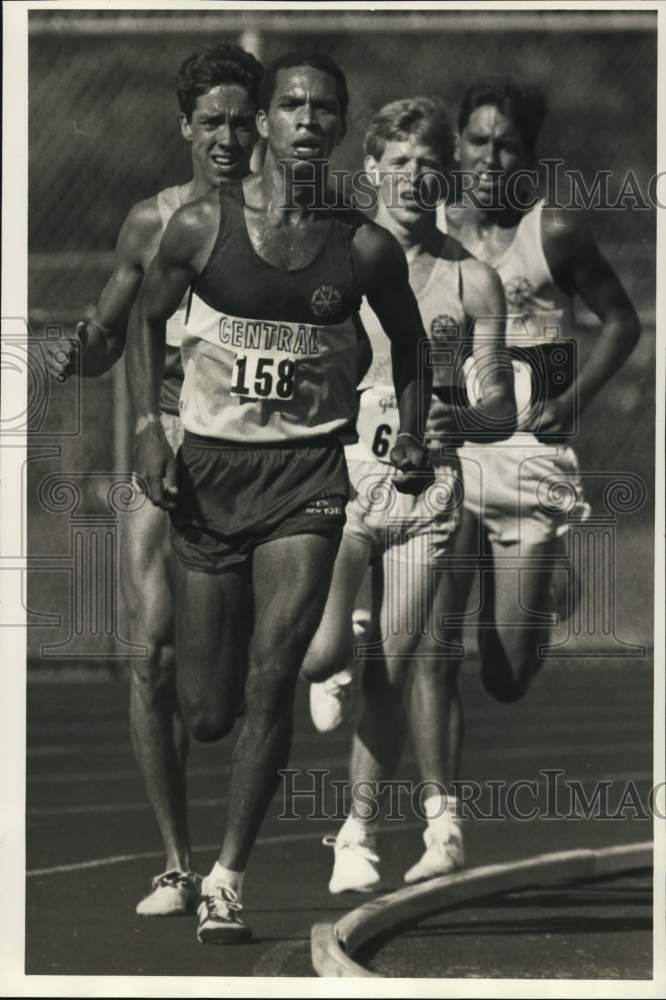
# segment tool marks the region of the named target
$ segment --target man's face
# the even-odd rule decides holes
[[[256,137],[256,127],[255,123],[256,107],[245,88],[235,84],[220,84],[197,98],[190,122],[181,115],[181,127],[184,138],[192,143],[192,155],[194,174],[203,178],[214,188],[225,182],[240,179],[249,173],[251,156]]]
[[[433,210],[442,194],[440,177],[442,166],[436,150],[416,136],[412,135],[403,140],[388,141],[379,160],[371,156],[366,157],[365,167],[377,184],[380,201],[393,219],[402,225],[409,227],[419,221],[425,212]]]
[[[521,134],[514,122],[493,105],[482,105],[473,112],[458,139],[457,156],[461,171],[471,173],[474,183],[473,191],[479,203],[500,206],[507,179],[511,174],[527,165],[528,152]]]
[[[344,126],[341,116],[335,79],[328,73],[308,66],[283,68],[278,70],[275,89],[267,112],[260,111],[258,117],[259,132],[266,140],[276,160],[290,161],[297,170],[299,165],[328,159],[334,147],[344,135]]]

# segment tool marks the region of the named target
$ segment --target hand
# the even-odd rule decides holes
[[[398,492],[415,496],[419,495],[434,482],[435,476],[427,449],[416,437],[406,433],[400,433],[390,453],[390,462],[399,469],[399,474],[393,478],[393,483]]]
[[[80,374],[82,357],[87,347],[88,339],[87,325],[86,321],[79,321],[76,326],[74,338],[64,338],[56,342],[47,349],[47,367],[50,374],[59,382],[64,382],[70,374]]]
[[[162,509],[171,510],[176,507],[178,489],[176,478],[176,462],[174,454],[166,439],[160,420],[156,415],[135,435],[134,465],[137,477],[151,502]]]

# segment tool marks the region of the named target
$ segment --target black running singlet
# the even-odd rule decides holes
[[[361,297],[351,264],[351,239],[364,217],[351,209],[326,212],[329,236],[313,261],[303,268],[288,271],[269,264],[255,251],[247,231],[241,185],[220,188],[221,217],[219,233],[207,265],[193,286],[182,346],[185,377],[180,403],[181,419],[186,430],[209,437],[252,443],[267,443],[340,434],[354,426],[357,409],[356,387],[359,378],[358,319]]]

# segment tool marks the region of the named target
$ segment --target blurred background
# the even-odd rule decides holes
[[[110,271],[115,238],[130,206],[166,186],[188,180],[189,153],[179,134],[175,79],[180,62],[195,50],[224,41],[240,42],[266,63],[285,49],[307,45],[325,49],[347,73],[351,98],[348,134],[332,166],[352,170],[361,166],[363,133],[374,111],[387,101],[418,94],[441,95],[454,116],[464,89],[478,77],[505,73],[542,84],[551,108],[539,144],[540,157],[560,157],[568,168],[580,170],[590,186],[596,170],[611,171],[609,191],[616,196],[629,170],[645,195],[656,168],[657,14],[646,12],[357,12],[50,11],[29,13],[29,323],[35,357],[60,328],[68,329],[92,307]],[[29,387],[37,402],[30,411],[31,454],[27,469],[28,541],[32,568],[27,593],[30,662],[62,666],[75,661],[114,666],[136,651],[128,648],[118,585],[117,497],[112,484],[128,482],[128,409],[122,361],[104,378],[54,385],[35,375]],[[590,219],[599,241],[636,304],[643,323],[643,339],[626,366],[590,407],[576,443],[589,497],[599,518],[599,552],[612,580],[597,600],[609,603],[602,635],[596,626],[575,638],[571,650],[621,650],[624,642],[650,646],[652,635],[655,331],[655,209],[630,207],[593,212]],[[625,498],[613,515],[605,505],[612,476],[624,478]],[[583,358],[594,336],[594,321],[580,308],[580,348]]]

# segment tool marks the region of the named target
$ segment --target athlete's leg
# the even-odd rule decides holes
[[[462,655],[462,627],[450,618],[464,611],[476,568],[475,543],[478,530],[476,519],[466,511],[462,521],[447,550],[441,554],[435,567],[436,587],[433,597],[431,623],[419,646],[414,659],[409,707],[412,738],[424,788],[417,805],[424,809],[427,825],[424,835],[425,851],[417,862],[406,871],[404,879],[409,884],[455,871],[464,865],[463,835],[454,783],[458,778],[464,727],[463,709],[458,687],[458,676]]]
[[[381,587],[381,611],[378,637],[370,646],[365,661],[363,679],[363,711],[353,738],[350,771],[352,814],[360,818],[379,811],[379,801],[374,801],[372,811],[367,805],[383,782],[393,776],[402,752],[407,726],[405,703],[405,686],[414,654],[430,625],[433,580],[428,563],[397,557],[390,548],[384,557],[381,573],[375,576],[375,585]]]
[[[244,871],[261,823],[279,780],[279,770],[286,766],[291,742],[294,689],[304,657],[321,619],[330,585],[339,539],[315,534],[303,534],[269,541],[256,548],[252,564],[255,623],[250,646],[250,663],[245,692],[246,710],[241,731],[234,750],[227,825],[218,864],[233,872]]]
[[[551,626],[542,619],[551,609],[550,593],[552,569],[548,564],[557,553],[557,538],[536,543],[514,542],[506,543],[492,541],[493,568],[485,565],[482,571],[482,608],[479,626],[479,643],[482,677],[485,688],[498,700],[512,702],[522,697],[541,665],[537,649],[548,641]]]
[[[176,559],[176,642],[179,696],[190,733],[200,741],[218,740],[233,728],[242,696],[247,669],[247,649],[252,626],[252,610],[250,568],[247,563],[242,563],[215,574],[193,570]]]
[[[138,511],[122,515],[123,562],[122,589],[129,618],[132,641],[147,646],[146,658],[132,660],[130,688],[130,727],[132,746],[165,847],[167,870],[189,871],[191,861],[186,806],[185,768],[188,742],[177,698],[175,680],[173,602],[167,513],[156,508],[146,499]]]
[[[446,620],[464,612],[476,570],[475,558],[478,523],[471,512],[465,511],[448,551],[441,557],[434,571],[435,586],[430,626],[418,645],[413,665],[410,704],[410,729],[421,777],[425,781],[434,781],[448,789],[450,782],[458,780],[461,750],[464,733],[464,719],[458,684],[461,657],[454,651],[462,646],[462,626]]]
[[[351,664],[354,656],[354,640],[352,626],[352,619],[358,593],[367,571],[371,553],[370,545],[345,533],[342,539],[335,563],[332,579],[322,619],[306,654],[301,673],[305,679],[315,683],[323,681]]]

